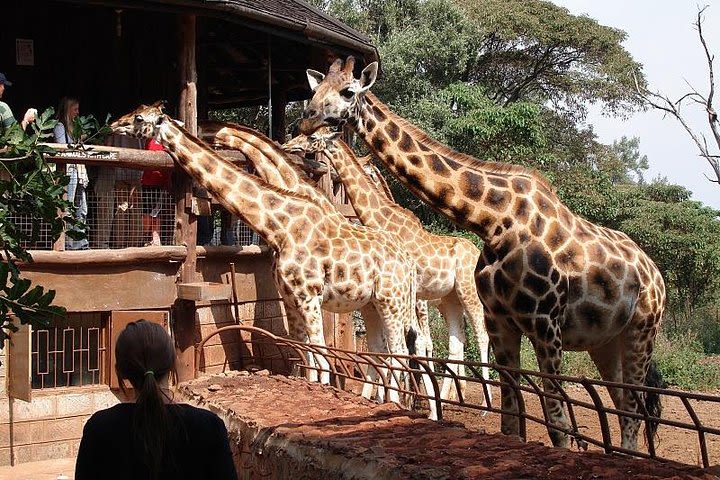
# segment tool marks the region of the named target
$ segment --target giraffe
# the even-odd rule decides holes
[[[383,185],[378,185],[371,180],[360,160],[356,158],[350,147],[341,140],[338,133],[322,134],[318,131],[310,136],[299,135],[283,145],[284,150],[321,154],[330,161],[345,186],[349,198],[362,223],[377,230],[394,233],[404,247],[414,258],[418,267],[417,299],[428,300],[439,299],[438,308],[448,324],[449,342],[449,360],[464,361],[464,346],[466,342],[463,318],[464,311],[476,332],[482,362],[488,364],[489,339],[485,328],[483,307],[478,296],[474,278],[474,270],[480,256],[480,250],[467,239],[434,234],[427,231],[413,213],[390,200]],[[453,380],[445,376],[441,390],[441,399],[449,399]],[[464,365],[451,362],[450,367],[455,374],[465,376]],[[489,369],[486,365],[482,369],[483,378],[489,380]],[[365,158],[362,162],[367,168],[368,162]],[[489,406],[491,399],[486,399]]]
[[[240,169],[214,152],[210,147],[190,134],[162,111],[160,103],[149,106],[143,105],[112,123],[111,128],[116,133],[154,139],[165,147],[179,165],[213,194],[228,211],[239,217],[264,238],[274,253],[274,274],[278,289],[286,305],[291,337],[301,341],[307,336],[310,342],[323,345],[321,306],[338,311],[352,311],[370,303],[375,307],[383,335],[391,353],[408,354],[405,337],[417,335],[417,329],[408,319],[414,319],[415,285],[415,267],[408,255],[377,232],[347,223],[338,222],[324,212],[323,208],[306,197],[276,187]],[[320,355],[321,381],[329,384],[329,367],[326,360]],[[390,401],[399,401],[397,390],[390,390]],[[396,388],[395,375],[390,375],[390,383]],[[391,365],[397,367],[399,362],[392,358]]]
[[[350,223],[344,215],[339,212],[326,195],[306,181],[306,177],[302,171],[276,143],[261,133],[249,127],[225,122],[202,122],[203,135],[214,144],[223,147],[242,151],[256,169],[257,174],[267,182],[277,187],[306,196],[321,206],[323,210],[335,220],[341,223]],[[379,328],[380,320],[375,308],[368,304],[360,309],[367,328],[368,347],[374,352],[387,351],[386,343]],[[424,317],[418,317],[419,323],[413,324],[418,334],[415,344],[415,351],[420,355],[429,356],[432,345],[428,327],[422,323],[422,318],[427,319],[427,307]],[[367,398],[371,398],[373,387],[377,382],[377,372],[385,370],[370,368],[366,376],[367,382],[363,385],[362,395]],[[428,375],[422,375],[423,384],[429,396],[434,396],[434,387]],[[437,420],[436,405],[431,401],[429,418]],[[382,402],[384,398],[383,389],[379,389],[378,394]],[[415,310],[423,311],[422,305]]]
[[[478,160],[431,139],[423,131],[397,115],[369,91],[377,77],[378,65],[375,61],[364,68],[357,79],[353,76],[354,59],[336,59],[326,75],[313,70],[306,71],[313,94],[298,129],[306,135],[323,126],[350,126],[368,145],[371,150],[405,186],[437,211],[480,235],[485,244],[475,275],[479,293],[485,307],[486,323],[497,364],[518,368],[521,336],[526,334],[533,346],[541,373],[559,374],[563,350],[588,351],[604,380],[639,385],[659,385],[659,376],[651,356],[665,305],[665,286],[660,272],[650,258],[626,234],[599,226],[573,214],[559,199],[550,184],[537,172],[515,165]],[[659,395],[608,388],[617,410],[660,416],[661,410]],[[549,435],[555,446],[568,446],[569,424],[560,397],[544,397]],[[503,433],[519,434],[518,399],[509,384],[501,387],[503,413],[501,423]],[[621,446],[636,451],[640,420],[620,414]],[[547,394],[559,394],[554,382],[545,379],[542,387]],[[654,435],[658,423],[650,421],[645,435]]]

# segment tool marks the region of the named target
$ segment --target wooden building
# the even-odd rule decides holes
[[[267,248],[255,245],[197,247],[196,200],[191,179],[180,170],[166,153],[104,147],[105,154],[90,158],[56,156],[53,161],[140,170],[150,168],[173,170],[172,246],[64,251],[62,242],[44,250],[31,250],[35,261],[21,268],[33,282],[57,291],[56,303],[68,308],[68,318],[45,330],[20,332],[3,352],[0,387],[8,386],[11,395],[0,393],[0,465],[74,455],[86,418],[95,411],[122,400],[112,366],[113,340],[127,322],[143,317],[167,325],[177,341],[180,380],[192,377],[196,369],[216,371],[237,366],[243,355],[236,333],[215,337],[202,352],[201,365],[195,365],[195,345],[212,330],[240,321],[282,334],[286,327],[283,308],[270,274]],[[184,121],[190,132],[197,132],[197,124],[217,110],[254,105],[265,105],[272,137],[282,140],[288,123],[285,115],[287,103],[309,98],[305,69],[325,70],[335,56],[356,55],[359,66],[377,59],[377,53],[368,38],[300,0],[11,0],[3,3],[0,36],[0,70],[13,82],[3,97],[18,117],[29,106],[44,110],[66,94],[80,98],[82,115],[90,113],[101,119],[126,113],[140,104],[167,98],[175,116]],[[326,320],[328,342],[350,347],[353,341],[352,322],[330,315]],[[238,153],[222,152],[242,162]]]

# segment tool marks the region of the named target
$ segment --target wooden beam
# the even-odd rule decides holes
[[[185,129],[192,135],[197,135],[197,92],[196,45],[196,15],[181,15],[179,21],[180,45],[179,72],[182,89],[180,93],[178,118],[185,123]],[[197,228],[196,218],[192,211],[192,192],[193,180],[186,172],[177,166],[173,178],[176,203],[176,220],[175,243],[188,247],[188,254],[180,273],[180,283],[189,283],[195,281],[196,269],[196,250]]]

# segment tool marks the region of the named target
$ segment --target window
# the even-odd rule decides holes
[[[67,318],[53,321],[53,325],[45,328],[33,329],[31,340],[31,380],[33,389],[44,389],[60,387],[95,385],[107,383],[106,377],[107,363],[107,316],[98,312],[68,314]]]

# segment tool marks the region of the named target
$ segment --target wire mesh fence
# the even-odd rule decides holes
[[[143,185],[143,170],[111,167],[95,167],[90,169],[90,180],[85,190],[72,182],[67,191],[74,197],[76,208],[83,211],[86,240],[74,241],[66,235],[60,243],[60,249],[69,250],[100,249],[117,249],[155,245],[173,245],[175,229],[175,199],[170,191],[156,185]],[[236,217],[232,217],[220,207],[215,207],[209,216],[198,216],[198,245],[260,245],[260,239],[249,227]],[[28,238],[22,244],[23,248],[38,250],[53,250],[53,242],[49,226],[41,222],[35,239],[30,239],[33,225],[30,216],[15,216],[10,218]]]
[[[588,448],[640,457],[672,460],[707,467],[720,463],[720,419],[716,414],[720,408],[720,396],[632,385],[585,378],[545,374],[535,371],[503,367],[496,364],[450,361],[445,359],[353,351],[324,346],[307,344],[276,336],[262,329],[241,325],[220,328],[203,339],[196,349],[196,369],[201,365],[204,345],[211,338],[225,331],[238,329],[252,334],[243,337],[251,352],[262,352],[262,358],[252,358],[251,363],[268,365],[282,361],[293,365],[295,374],[305,376],[312,371],[329,373],[332,385],[357,392],[369,383],[378,391],[378,398],[389,398],[394,390],[407,405],[427,410],[432,402],[442,420],[444,410],[513,415],[519,419],[521,436],[525,438],[528,422],[545,427],[551,427],[543,399],[552,397],[562,401],[568,411],[569,427],[551,426],[569,435],[575,445],[584,449]],[[621,389],[638,400],[647,393],[657,393],[663,402],[674,406],[660,416],[652,416],[642,408],[637,413],[615,409],[606,392],[608,388]],[[617,420],[622,416],[638,418],[646,427],[656,421],[661,428],[657,436],[646,436],[644,445],[637,451],[621,448]],[[659,453],[657,446],[669,428],[684,433],[688,442],[694,442],[696,457],[670,458]],[[491,403],[485,400],[502,386],[515,390],[520,400],[518,412],[503,410],[497,395]],[[445,378],[451,380],[455,391],[454,399],[442,400],[437,394],[428,394],[421,380],[423,375],[429,377],[435,393]],[[553,382],[559,393],[546,393],[542,387],[543,381]],[[483,379],[480,374],[483,366],[489,367],[494,374],[490,379]],[[458,364],[465,367],[465,375],[456,374]],[[311,360],[326,359],[327,369],[318,367],[324,363]],[[540,406],[528,409],[529,402]]]

